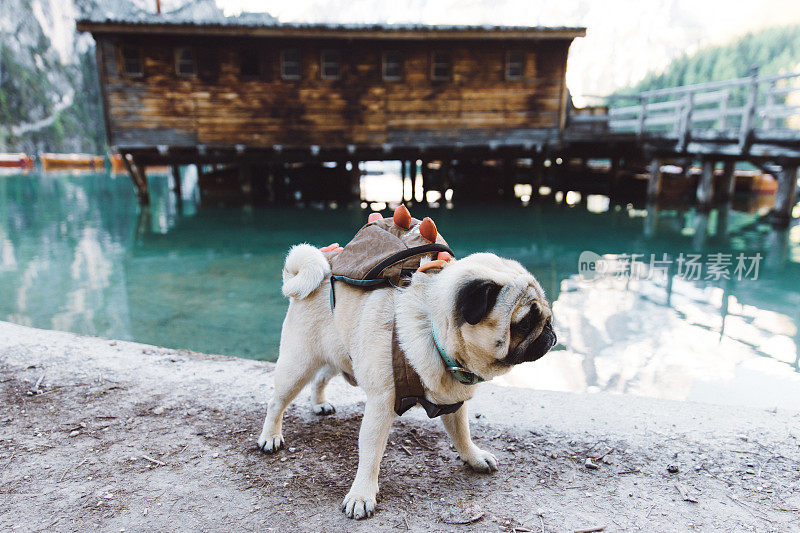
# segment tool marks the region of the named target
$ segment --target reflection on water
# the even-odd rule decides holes
[[[765,406],[800,405],[800,334],[800,226],[778,232],[761,222],[758,213],[749,214],[724,206],[707,214],[678,210],[616,206],[603,197],[574,198],[572,206],[537,197],[527,206],[448,206],[444,208],[411,208],[415,216],[432,216],[458,254],[487,250],[518,260],[537,275],[553,302],[560,343],[555,351],[537,363],[519,367],[501,381],[518,385],[569,391],[603,390],[628,394]],[[275,359],[281,323],[287,304],[279,290],[283,256],[291,244],[305,241],[319,245],[346,241],[366,219],[366,211],[351,209],[248,208],[198,207],[193,182],[184,187],[184,201],[177,203],[166,176],[151,177],[152,206],[140,214],[128,177],[101,175],[0,176],[0,319],[27,325],[261,359]],[[585,280],[578,276],[578,257],[586,249],[602,254],[638,253],[676,256],[693,250],[762,252],[764,259],[758,280],[685,281],[677,277],[651,280],[613,279]],[[380,178],[370,175],[368,186],[377,191]],[[387,191],[399,190],[399,180],[390,181]]]

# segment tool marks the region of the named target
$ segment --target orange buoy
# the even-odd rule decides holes
[[[405,230],[410,230],[411,216],[409,210],[404,206],[406,205],[401,204],[395,209],[393,217],[394,224],[398,227]]]
[[[374,212],[369,215],[368,219],[368,223],[371,223],[382,219],[383,218],[381,214],[376,212]]]
[[[439,252],[437,255],[437,260],[439,260],[447,262],[453,259],[450,253],[446,252],[442,251],[444,252]]]
[[[435,243],[437,236],[437,231],[436,226],[432,219],[428,217],[425,217],[420,224],[419,229],[421,236],[431,243]]]

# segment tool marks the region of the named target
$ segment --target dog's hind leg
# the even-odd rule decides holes
[[[282,417],[286,408],[302,389],[311,379],[316,371],[321,367],[322,361],[310,357],[304,351],[306,347],[282,342],[280,353],[274,372],[274,392],[268,404],[268,409],[262,431],[257,441],[259,449],[267,453],[273,453],[285,446],[282,432]]]
[[[326,400],[325,389],[330,380],[339,373],[338,371],[329,365],[324,365],[317,373],[314,379],[313,388],[311,398],[312,408],[315,415],[327,415],[335,412],[335,407]]]

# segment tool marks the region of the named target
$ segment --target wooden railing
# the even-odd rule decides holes
[[[641,136],[675,138],[677,150],[683,150],[691,139],[722,140],[737,143],[740,150],[744,149],[755,139],[800,139],[800,73],[760,76],[754,67],[749,76],[743,78],[663,89],[645,91],[632,98],[638,100],[637,105],[611,106],[608,115],[608,127],[611,132],[633,132]],[[591,117],[593,122],[599,117]]]

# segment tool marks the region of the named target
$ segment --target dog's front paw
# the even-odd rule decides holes
[[[485,473],[497,471],[498,466],[498,462],[495,456],[491,453],[482,449],[475,447],[467,457],[461,457],[474,471]]]
[[[358,494],[351,491],[345,497],[341,505],[341,509],[345,513],[347,517],[358,520],[372,516],[374,512],[376,504],[376,499],[375,495],[368,495]]]
[[[322,403],[313,405],[312,408],[315,415],[327,415],[335,413],[335,407],[327,401]]]
[[[276,452],[284,447],[284,439],[281,434],[275,435],[266,435],[262,433],[257,442],[259,449],[266,453],[271,454]]]

